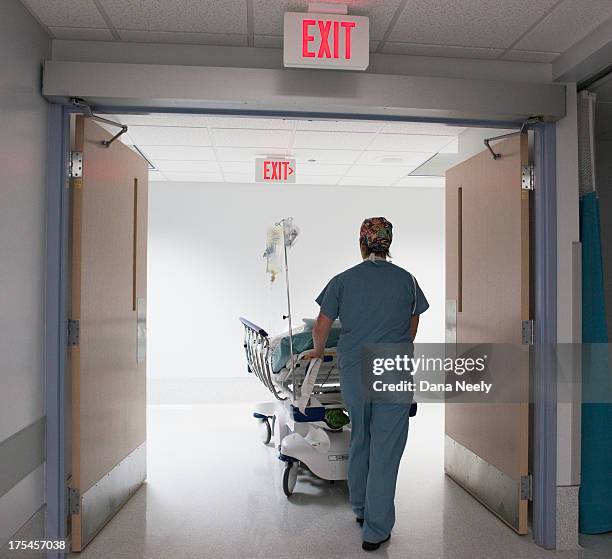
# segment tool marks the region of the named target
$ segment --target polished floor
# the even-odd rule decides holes
[[[344,559],[362,555],[360,531],[348,507],[346,484],[324,482],[303,472],[299,477],[295,493],[289,501],[284,495],[281,484],[282,466],[273,449],[260,443],[249,403],[235,404],[187,404],[155,405],[149,406],[148,461],[148,481],[80,555],[81,559],[255,559],[259,558]],[[370,556],[394,558],[511,559],[529,558],[600,559],[612,557],[612,538],[595,538],[587,543],[588,548],[563,552],[547,552],[535,546],[529,536],[519,537],[442,473],[442,413],[438,405],[423,405],[411,426],[409,444],[401,467],[397,493],[397,522],[390,542]]]

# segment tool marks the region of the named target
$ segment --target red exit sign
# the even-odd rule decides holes
[[[369,18],[361,16],[353,16],[338,14],[297,13],[285,13],[284,20],[284,65],[288,67],[301,67],[356,70],[365,70],[369,63]]]
[[[292,158],[256,158],[255,165],[255,181],[266,183],[296,183],[296,160]]]

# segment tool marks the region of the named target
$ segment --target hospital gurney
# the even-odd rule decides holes
[[[273,438],[275,447],[279,452],[279,459],[285,463],[282,483],[285,494],[289,496],[293,493],[300,465],[304,465],[316,476],[330,481],[347,479],[348,450],[350,437],[350,424],[335,428],[325,421],[331,410],[343,410],[338,368],[335,348],[327,348],[314,380],[314,364],[307,356],[307,350],[297,354],[290,352],[283,367],[273,367],[274,340],[270,338],[265,330],[245,318],[240,318],[245,330],[244,345],[249,371],[256,375],[275,397],[274,401],[257,404],[253,414],[260,424],[262,441],[268,445]],[[275,342],[282,344],[282,339]]]

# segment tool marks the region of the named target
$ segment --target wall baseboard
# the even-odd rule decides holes
[[[43,505],[44,499],[44,464],[42,464],[23,479],[0,498],[0,550],[4,550],[9,541],[19,536],[22,531],[33,530],[38,524],[32,521]],[[17,556],[12,552],[11,559]]]
[[[579,486],[557,486],[556,511],[557,511],[556,528],[556,550],[569,550],[580,549],[578,528],[579,526]]]

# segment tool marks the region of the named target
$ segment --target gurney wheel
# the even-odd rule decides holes
[[[270,420],[266,418],[260,420],[260,431],[263,444],[267,445],[270,443],[272,436],[272,430],[270,424]]]
[[[291,496],[294,490],[296,484],[299,465],[299,461],[294,461],[290,462],[286,462],[284,471],[283,476],[283,490],[286,496],[289,497]]]

